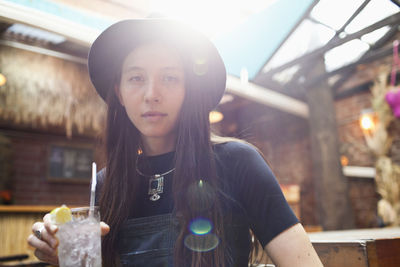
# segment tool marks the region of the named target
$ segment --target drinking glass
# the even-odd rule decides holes
[[[79,208],[75,208],[71,209],[72,215],[72,220],[64,224],[58,226],[59,228],[56,235],[59,240],[58,252],[59,264],[60,267],[101,267],[101,240],[99,207],[94,207],[93,214],[89,215],[89,207],[83,207]]]

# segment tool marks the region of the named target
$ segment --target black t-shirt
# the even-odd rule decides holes
[[[255,148],[248,144],[239,142],[228,142],[214,145],[214,149],[218,176],[228,185],[226,193],[233,199],[235,207],[231,209],[235,212],[240,213],[239,216],[245,216],[250,228],[251,228],[263,247],[276,236],[285,230],[298,222],[298,220],[292,211],[285,199],[278,183],[270,168],[262,157]],[[136,218],[171,213],[173,209],[172,191],[172,181],[173,177],[172,173],[164,176],[164,184],[163,193],[160,194],[161,198],[156,201],[151,201],[148,193],[149,185],[148,178],[140,176],[140,189],[136,203],[132,203],[132,217]],[[138,164],[141,171],[146,174],[158,174],[163,173],[173,168],[174,152],[164,154],[155,156],[141,157]],[[104,177],[104,168],[98,175],[98,183],[100,188]]]

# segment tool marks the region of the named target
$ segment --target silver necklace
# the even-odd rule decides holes
[[[148,196],[149,194],[150,196],[149,200],[154,201],[156,201],[160,199],[160,195],[159,194],[163,193],[164,181],[164,176],[174,171],[175,167],[161,174],[148,175],[141,172],[138,168],[138,161],[137,159],[136,166],[136,172],[141,176],[149,178]]]

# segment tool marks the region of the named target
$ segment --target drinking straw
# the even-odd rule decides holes
[[[92,164],[92,177],[91,190],[90,201],[89,216],[93,216],[94,212],[95,198],[95,193],[97,180],[96,177],[96,164],[94,161]]]

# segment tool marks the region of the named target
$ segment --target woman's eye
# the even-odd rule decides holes
[[[131,82],[140,82],[144,81],[144,78],[141,76],[137,75],[135,76],[131,76],[128,80]]]
[[[178,76],[170,75],[166,75],[163,77],[163,81],[168,82],[177,82],[179,81],[179,77]]]

